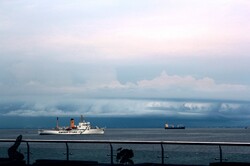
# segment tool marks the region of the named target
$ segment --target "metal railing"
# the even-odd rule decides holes
[[[27,149],[27,163],[29,166],[30,162],[30,147],[29,143],[58,143],[65,144],[66,146],[66,160],[69,160],[69,148],[68,144],[71,143],[76,143],[87,144],[85,143],[92,144],[108,144],[110,147],[110,162],[112,166],[114,164],[113,159],[114,156],[113,151],[113,145],[116,144],[149,144],[160,145],[161,149],[161,164],[164,164],[164,157],[165,159],[164,152],[164,146],[162,145],[189,145],[210,146],[218,146],[219,148],[219,161],[221,162],[223,161],[223,157],[222,146],[250,146],[250,143],[246,142],[203,142],[183,141],[134,141],[110,140],[49,140],[29,139],[25,139],[21,141],[25,143],[26,143]],[[14,142],[17,140],[13,139],[0,139],[0,142]]]

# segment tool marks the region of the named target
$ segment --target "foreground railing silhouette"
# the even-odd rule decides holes
[[[62,143],[66,145],[66,159],[68,162],[70,153],[69,152],[69,148],[68,144],[71,143],[78,143],[87,144],[85,143],[92,144],[109,144],[110,148],[110,162],[112,166],[114,163],[113,159],[114,155],[113,150],[113,145],[116,144],[143,144],[147,145],[149,144],[160,145],[161,149],[161,164],[164,164],[164,157],[165,159],[164,152],[164,146],[162,145],[189,145],[210,146],[218,146],[219,148],[219,161],[222,162],[223,160],[223,155],[222,146],[250,146],[250,143],[246,142],[203,142],[183,141],[132,141],[112,140],[51,140],[25,139],[21,142],[26,143],[27,149],[27,163],[29,166],[30,162],[30,147],[29,143]],[[17,140],[13,139],[0,139],[0,142],[14,142]]]

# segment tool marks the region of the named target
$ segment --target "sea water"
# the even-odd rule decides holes
[[[180,129],[176,130],[167,130],[159,128],[141,129],[143,128],[133,129],[106,129],[104,135],[38,135],[37,129],[0,129],[0,139],[16,139],[17,136],[21,134],[24,139],[58,140],[123,140],[130,141],[128,140],[145,141],[180,141],[223,142],[250,142],[250,130],[241,128],[188,128],[184,130]],[[164,151],[164,163],[169,164],[185,164],[208,165],[212,162],[218,162],[220,155],[219,146],[189,145],[163,145]],[[89,144],[69,143],[69,160],[75,160],[96,161],[100,163],[111,163],[111,148],[110,144]],[[128,149],[132,149],[134,153],[134,157],[131,159],[136,163],[162,163],[161,154],[161,145],[147,145],[139,144],[141,145],[127,144],[112,144],[114,157],[113,158],[115,164],[116,162],[115,157],[118,148]],[[57,159],[66,160],[66,145],[63,143],[29,143],[30,149],[30,164],[34,163],[38,159]],[[250,154],[250,147],[236,147],[222,146],[223,160],[231,162],[250,162],[249,156]],[[8,148],[14,143],[8,143],[0,142],[0,157],[8,157],[7,152]],[[20,152],[27,156],[27,147],[26,143],[22,143],[19,148]]]

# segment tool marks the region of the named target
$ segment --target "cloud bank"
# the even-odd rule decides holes
[[[61,117],[78,117],[79,115],[83,115],[87,117],[166,117],[166,120],[172,118],[187,119],[213,119],[215,118],[233,120],[245,120],[249,119],[250,115],[249,109],[250,105],[250,102],[233,101],[211,100],[202,100],[188,99],[190,100],[180,99],[85,99],[66,103],[41,103],[43,102],[35,103],[15,103],[10,104],[2,103],[1,106],[2,117],[13,117]]]

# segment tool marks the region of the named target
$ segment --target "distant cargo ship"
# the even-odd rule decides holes
[[[95,127],[93,128],[90,124],[90,122],[86,122],[83,118],[83,116],[81,116],[81,120],[78,125],[75,125],[74,123],[74,119],[71,119],[70,122],[70,127],[59,127],[58,122],[58,117],[57,120],[57,125],[54,129],[46,130],[43,129],[38,131],[39,134],[42,135],[64,135],[83,134],[104,134],[104,128]]]
[[[169,125],[167,122],[165,125],[165,129],[185,129],[185,126],[181,125],[173,126],[175,125]]]

